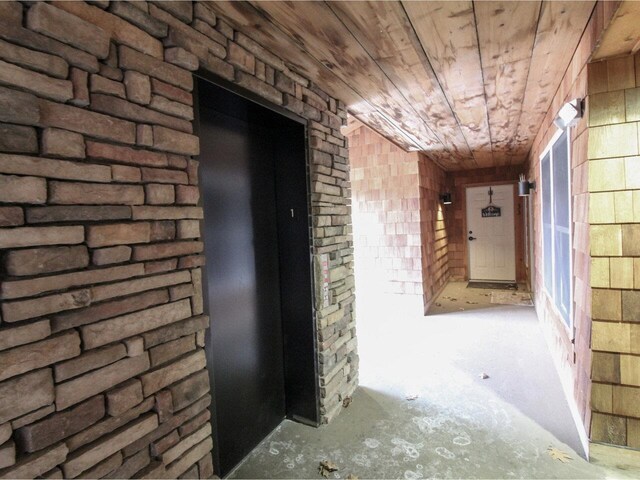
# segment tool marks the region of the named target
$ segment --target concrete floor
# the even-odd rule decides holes
[[[377,295],[377,303],[358,304],[358,326],[360,361],[360,386],[351,403],[332,424],[316,429],[285,420],[232,474],[232,478],[319,478],[318,463],[329,459],[340,468],[329,478],[346,478],[350,475],[360,478],[621,478],[623,474],[607,471],[586,462],[577,452],[581,451],[579,437],[532,307],[490,304],[490,290],[466,289],[466,283],[451,283],[445,289],[427,318],[415,312],[415,307],[406,307]],[[571,459],[567,464],[551,458],[546,451],[551,446],[570,454]],[[490,377],[481,379],[482,372]]]

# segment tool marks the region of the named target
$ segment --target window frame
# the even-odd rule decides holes
[[[574,280],[573,223],[572,167],[571,154],[571,138],[570,127],[565,130],[558,129],[542,152],[539,156],[540,200],[541,243],[542,259],[540,266],[542,273],[542,289],[555,312],[560,318],[571,340],[575,340],[574,311]],[[556,228],[554,203],[555,197],[553,188],[554,170],[553,148],[564,134],[566,134],[567,150],[567,166],[568,170],[567,181],[569,224],[569,302],[568,321],[566,321],[564,315],[557,306],[555,297],[556,285],[556,272],[554,259]],[[542,162],[544,158],[549,153],[549,179],[551,210],[551,243],[550,250],[552,270],[552,293],[548,290],[544,279],[545,273],[545,256],[549,253],[545,251],[543,211],[544,207],[543,196],[544,187]]]

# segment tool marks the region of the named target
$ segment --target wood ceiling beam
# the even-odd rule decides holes
[[[348,120],[347,125],[341,127],[341,133],[346,136],[364,126],[364,124],[354,116],[349,116]]]
[[[634,54],[640,50],[640,2],[627,0],[620,3],[616,11],[595,52],[593,53],[592,60],[595,61],[622,55]]]

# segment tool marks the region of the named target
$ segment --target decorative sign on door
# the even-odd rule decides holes
[[[501,217],[501,208],[493,204],[492,199],[493,191],[491,186],[488,193],[489,195],[489,205],[486,207],[481,209],[481,215],[483,218],[488,217]]]
[[[489,205],[481,210],[482,214],[482,217],[500,217],[501,215],[501,208],[493,205]]]

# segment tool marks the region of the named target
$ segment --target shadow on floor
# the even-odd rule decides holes
[[[233,478],[322,478],[317,471],[319,461],[330,459],[340,469],[330,475],[337,479],[352,475],[363,478],[606,478],[604,470],[588,463],[578,455],[580,443],[556,373],[532,308],[509,305],[478,305],[485,308],[437,313],[424,317],[378,297],[374,301],[358,304],[358,331],[360,360],[360,385],[351,404],[332,424],[317,429],[286,421],[263,442],[233,474]],[[547,450],[551,446],[568,453],[572,460],[563,463],[550,457]],[[452,290],[442,293],[465,303],[459,285],[452,284]]]
[[[452,344],[448,342],[448,352],[443,352],[439,361],[445,364],[452,363],[463,371],[472,371],[481,367],[489,377],[482,383],[505,401],[585,457],[578,432],[543,335],[540,329],[534,308],[520,305],[507,305],[491,302],[512,297],[515,304],[523,297],[530,297],[524,286],[520,284],[518,292],[493,291],[485,289],[467,288],[467,282],[450,282],[434,302],[429,313],[431,322],[427,328],[430,336],[435,336],[438,345],[450,339],[448,333],[453,329],[460,332]]]
[[[445,407],[422,396],[412,401],[362,386],[356,391],[352,404],[330,425],[317,429],[289,421],[283,422],[248,458],[233,474],[231,478],[322,478],[317,472],[319,461],[330,460],[340,468],[329,478],[346,478],[351,475],[363,478],[603,478],[601,471],[585,462],[551,436],[521,419],[517,419],[496,400],[480,403],[473,401],[463,406],[450,405]],[[547,455],[546,448],[550,442],[572,455],[573,459],[565,465]]]

